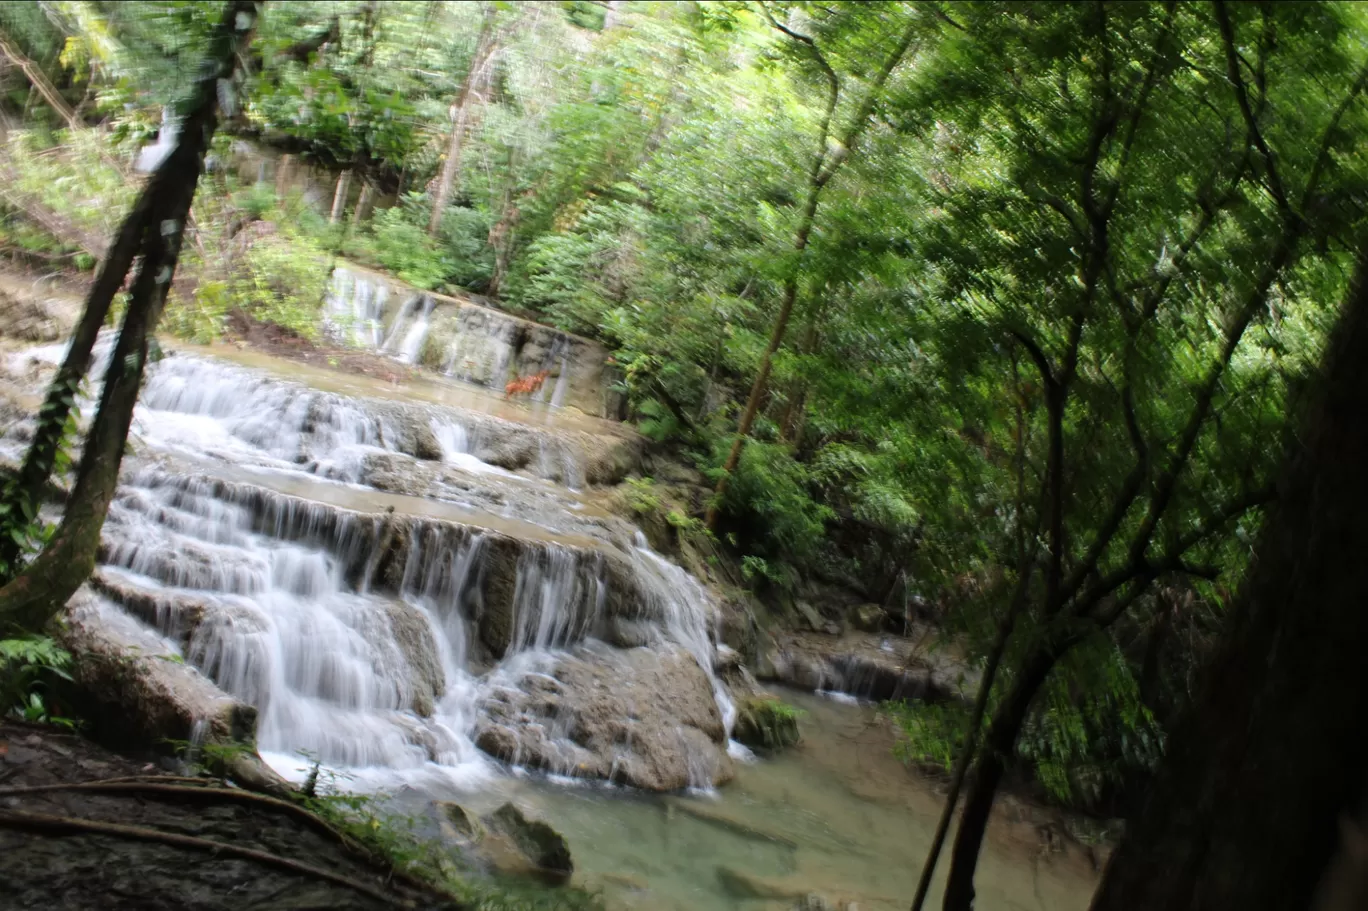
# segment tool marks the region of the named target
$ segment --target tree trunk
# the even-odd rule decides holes
[[[796,301],[799,277],[796,266],[785,283],[783,301],[768,343],[764,352],[730,451],[706,514],[706,528],[715,530],[721,501],[726,491],[731,475],[736,469],[745,444],[765,393],[774,355],[782,343]],[[814,221],[821,187],[815,184],[809,188],[808,199],[794,244],[794,253],[799,258],[805,250]]]
[[[1017,738],[1028,716],[1031,704],[1048,677],[1056,661],[1056,652],[1042,648],[1030,655],[1018,671],[1009,690],[993,715],[977,763],[956,834],[943,904],[943,911],[971,911],[975,894],[973,884],[978,858],[997,790],[1010,759],[1014,753]]]
[[[953,771],[951,784],[919,881],[910,911],[921,911],[950,825],[967,772],[976,755],[978,735],[996,676],[1020,611],[1025,605],[1029,595],[1030,567],[1023,554],[1017,590],[1001,621],[982,674],[960,755]]]
[[[293,176],[295,161],[295,156],[289,154],[281,155],[277,165],[275,184],[275,193],[277,200],[284,200]]]
[[[338,224],[345,210],[351,179],[351,169],[341,171],[336,181],[334,197],[330,213],[329,224]]]
[[[374,194],[374,188],[370,183],[363,180],[359,198],[351,218],[351,227],[353,231],[358,228],[369,218],[373,204]]]
[[[106,373],[98,410],[88,435],[76,479],[63,519],[52,541],[24,572],[0,589],[0,630],[30,631],[42,628],[61,608],[94,568],[104,516],[114,495],[123,453],[147,358],[149,341],[169,291],[204,157],[217,126],[218,80],[232,78],[238,50],[256,23],[259,2],[234,0],[226,5],[224,17],[213,37],[208,64],[191,100],[177,144],[153,176],[145,195],[151,202],[139,248],[142,258],[130,295],[128,309]]]
[[[1362,655],[1368,636],[1368,575],[1361,564],[1368,540],[1362,509],[1368,501],[1368,422],[1363,409],[1368,397],[1368,254],[1362,252],[1354,285],[1331,344],[1321,397],[1307,412],[1300,451],[1292,453],[1284,487],[1270,514],[1222,646],[1205,673],[1195,705],[1174,732],[1151,795],[1116,852],[1093,902],[1093,911],[1178,911],[1225,908],[1258,911],[1307,908],[1335,842],[1337,816],[1360,803],[1365,789],[1364,757],[1368,755],[1368,663]]]
[[[488,61],[494,50],[496,7],[492,2],[484,6],[483,21],[470,67],[454,106],[453,125],[446,156],[437,186],[428,231],[429,237],[437,235],[460,168],[465,136],[468,128],[473,96],[478,92],[480,84],[488,79]]]
[[[18,476],[4,494],[3,500],[10,523],[26,523],[36,512],[54,468],[63,433],[81,382],[89,370],[93,349],[113,299],[122,285],[151,219],[154,184],[150,184],[143,192],[122,225],[89,292],[82,317],[74,329],[67,352],[39,411],[36,429]],[[0,586],[19,570],[20,547],[12,535],[0,535]]]

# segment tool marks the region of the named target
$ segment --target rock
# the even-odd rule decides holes
[[[408,668],[408,703],[418,715],[428,717],[433,714],[437,700],[444,694],[446,682],[436,642],[427,619],[418,609],[402,602],[395,601],[386,604],[386,613],[392,635]]]
[[[505,761],[578,777],[603,778],[651,791],[671,791],[693,786],[713,787],[729,780],[734,771],[726,752],[727,738],[708,677],[689,653],[679,650],[616,649],[600,644],[581,646],[551,666],[532,668],[505,686],[493,688],[479,707],[476,746]]]
[[[825,631],[826,622],[818,611],[807,601],[800,599],[794,601],[794,608],[812,631],[821,632]]]
[[[568,880],[573,871],[573,863],[568,846],[563,837],[548,824],[539,820],[528,819],[513,803],[506,803],[484,820],[490,833],[505,836],[528,858],[536,871],[549,879],[562,883]]]
[[[804,900],[810,894],[805,884],[758,876],[727,866],[718,866],[717,876],[724,888],[737,899],[784,900]]]
[[[777,751],[796,745],[800,738],[797,710],[773,696],[759,696],[742,701],[737,707],[737,719],[731,736],[739,742],[754,749]]]
[[[774,842],[796,850],[798,843],[780,832],[759,827],[748,821],[733,816],[725,810],[705,804],[695,799],[667,797],[666,804],[667,813],[680,813],[743,837],[759,841]]]
[[[617,616],[608,618],[605,640],[620,648],[650,647],[661,639],[659,629],[653,624],[645,621]]]
[[[446,801],[437,801],[434,806],[438,813],[444,834],[459,840],[469,842],[479,841],[486,833],[486,829],[477,816],[459,804]]]
[[[883,631],[887,622],[887,615],[879,604],[867,603],[855,606],[850,615],[851,625],[862,631],[872,633],[878,633]]]
[[[793,907],[793,911],[836,911],[836,907],[823,896],[817,893],[808,893],[797,902]]]
[[[290,792],[291,787],[260,760],[254,748],[257,709],[230,697],[166,646],[165,641],[83,585],[68,603],[65,622],[60,628],[59,642],[72,654],[73,695],[79,716],[88,720],[93,734],[113,746],[135,749],[163,749],[168,741],[185,742],[199,735],[205,742],[234,746],[224,763],[224,773],[252,789],[279,794]]]
[[[574,869],[572,858],[566,840],[546,822],[529,818],[513,803],[505,803],[489,816],[478,817],[462,806],[451,802],[438,802],[435,806],[439,815],[439,824],[444,835],[462,846],[477,860],[504,875],[534,876],[552,884],[561,885],[569,881]]]
[[[60,314],[45,302],[34,299],[18,299],[0,290],[0,335],[23,341],[38,343],[55,341],[66,335],[67,327]]]
[[[714,670],[721,675],[732,672],[740,668],[742,664],[742,656],[738,651],[724,644],[719,644],[715,649]]]

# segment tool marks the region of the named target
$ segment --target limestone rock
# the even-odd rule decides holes
[[[692,656],[680,650],[617,649],[600,644],[582,646],[550,666],[533,668],[491,692],[479,707],[476,743],[482,749],[505,761],[573,776],[604,778],[651,791],[671,791],[693,786],[715,786],[729,780],[734,771],[726,752],[727,738],[709,680]]]
[[[811,630],[819,632],[825,631],[826,622],[818,611],[807,601],[799,599],[794,602],[794,606],[799,615]]]
[[[887,622],[887,615],[880,605],[869,603],[856,606],[851,612],[850,617],[851,625],[857,629],[865,632],[876,633],[883,631]]]
[[[800,739],[797,711],[777,698],[770,696],[759,696],[743,700],[737,707],[738,713],[732,737],[741,743],[752,748],[770,751],[781,750],[795,745]]]
[[[419,715],[428,717],[433,714],[437,700],[444,694],[446,684],[444,672],[434,636],[427,620],[419,610],[402,602],[394,601],[386,604],[386,614],[393,637],[408,668],[408,699],[410,707]]]
[[[573,862],[567,842],[556,830],[544,821],[529,818],[514,804],[506,803],[488,816],[478,817],[462,806],[451,802],[440,802],[436,804],[442,833],[464,847],[478,861],[504,875],[534,876],[552,884],[560,885],[568,881],[573,873]]]
[[[574,868],[569,849],[563,837],[545,822],[527,818],[518,807],[511,803],[506,803],[484,820],[490,832],[508,838],[524,856],[528,858],[537,872],[562,882],[568,880]]]
[[[20,299],[0,290],[0,335],[28,342],[42,343],[56,341],[66,334],[68,326],[62,315],[44,301],[34,298]]]

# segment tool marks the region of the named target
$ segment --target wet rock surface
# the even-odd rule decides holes
[[[851,631],[840,636],[809,632],[782,632],[763,644],[754,670],[757,679],[776,681],[808,691],[834,691],[874,701],[902,699],[936,702],[971,700],[977,687],[978,672],[966,666],[950,648],[935,648],[929,636],[914,638]]]
[[[476,734],[476,745],[502,760],[575,777],[602,778],[652,791],[672,791],[690,787],[711,787],[725,783],[732,775],[725,730],[708,678],[691,655],[679,650],[615,649],[600,644],[583,647],[547,666],[534,666],[509,676],[508,686],[495,688],[480,706],[481,717]]]

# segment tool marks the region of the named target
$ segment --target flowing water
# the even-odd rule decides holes
[[[183,349],[151,367],[134,423],[133,451],[106,524],[99,580],[107,612],[127,625],[130,614],[230,695],[257,706],[262,755],[285,774],[298,775],[303,754],[347,775],[361,788],[410,788],[479,805],[512,795],[544,811],[569,837],[581,872],[623,907],[700,909],[766,906],[742,900],[723,867],[834,895],[858,896],[862,907],[894,907],[910,894],[936,803],[891,757],[888,743],[859,746],[867,719],[862,709],[792,696],[809,711],[805,745],[788,756],[760,763],[732,744],[738,780],[713,793],[727,746],[678,736],[696,795],[657,800],[611,784],[556,784],[499,763],[476,746],[487,699],[554,675],[567,654],[589,663],[609,655],[682,654],[701,670],[705,693],[728,732],[735,714],[728,690],[714,674],[716,605],[697,579],[648,548],[639,533],[580,493],[598,445],[622,443],[623,429],[560,411],[558,384],[538,410],[516,409],[485,393],[430,378],[400,387],[249,354]],[[1088,876],[989,851],[981,909],[1084,907]],[[383,302],[354,296],[332,304],[359,339],[411,362],[422,344],[429,304],[414,296],[383,341],[378,327]],[[544,745],[537,765],[551,772],[573,772],[584,752],[584,735],[526,715]],[[62,353],[59,345],[14,356],[25,362],[54,363]],[[598,642],[626,625],[636,639],[619,650]],[[0,453],[17,455],[24,437],[0,438]],[[720,807],[730,821],[703,818]]]

